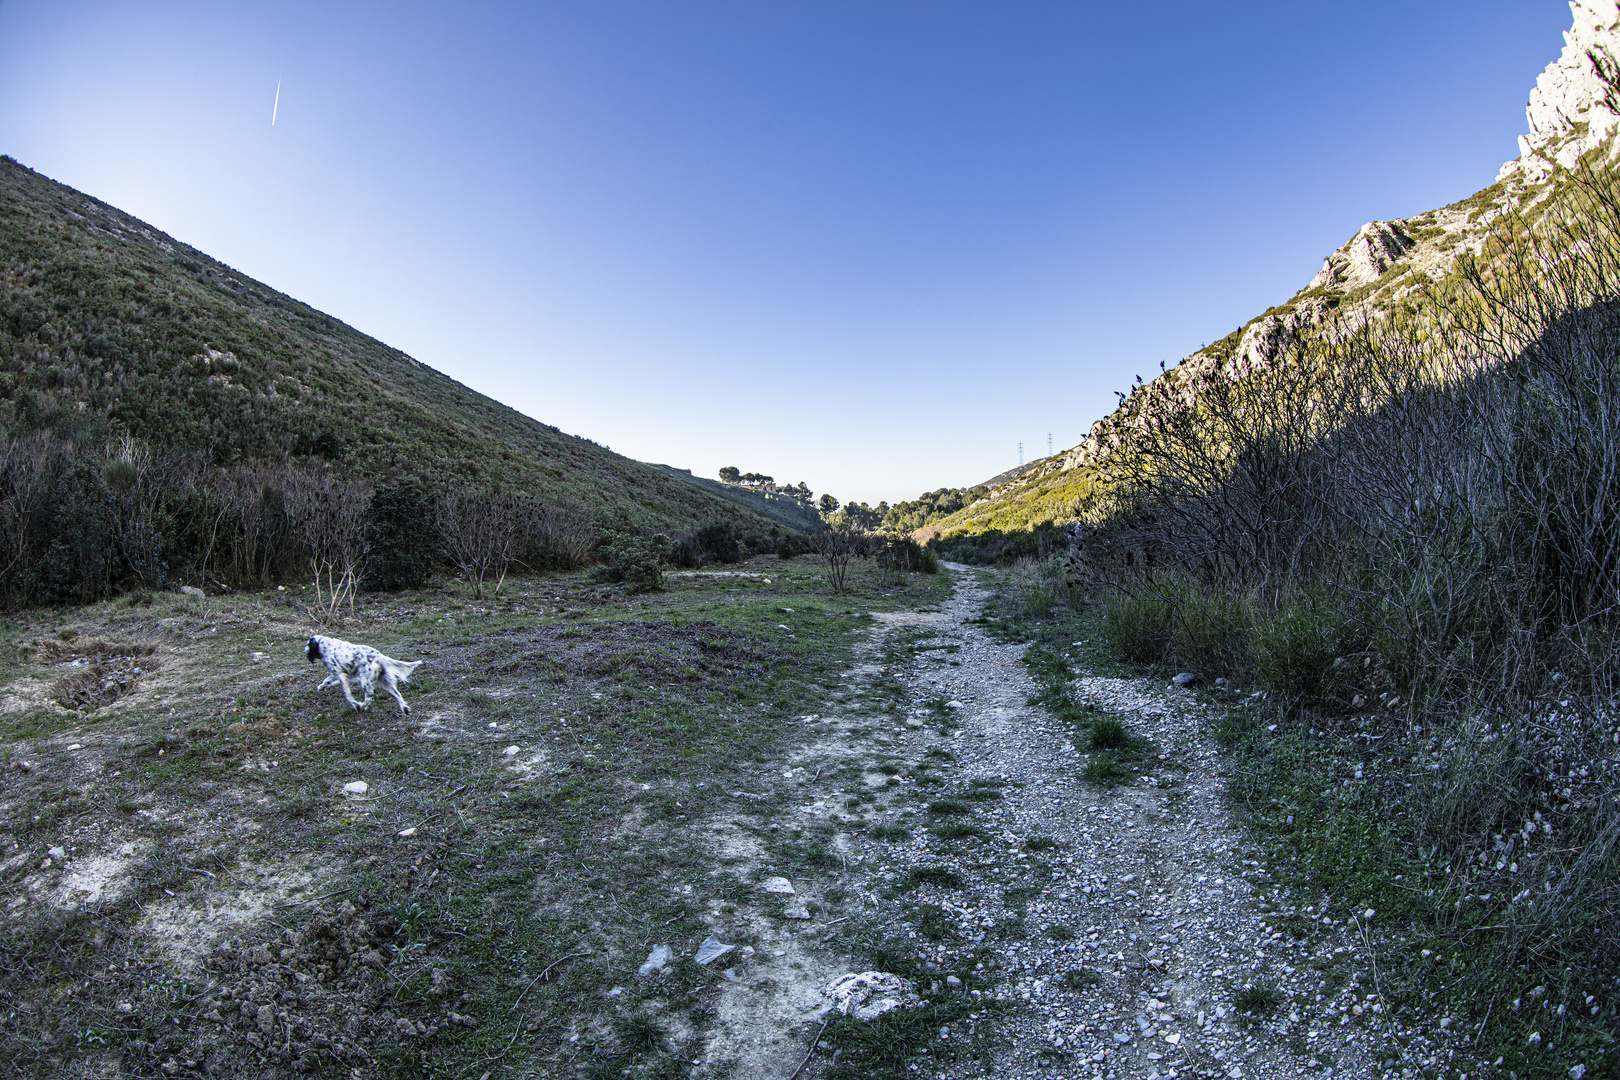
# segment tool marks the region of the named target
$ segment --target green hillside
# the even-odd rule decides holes
[[[688,469],[680,469],[673,466],[655,464],[650,466],[666,475],[768,520],[781,527],[796,531],[815,531],[824,527],[820,515],[796,499],[696,476]]]
[[[758,528],[785,522],[520,414],[396,350],[199,252],[118,210],[0,156],[0,425],[12,439],[43,430],[82,446],[124,433],[158,446],[191,452],[217,467],[259,461],[327,462],[377,482],[411,472],[432,483],[452,483],[575,500],[593,508],[605,525],[678,530],[715,517]]]

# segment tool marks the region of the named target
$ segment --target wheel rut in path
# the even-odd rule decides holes
[[[1035,687],[1021,660],[1024,646],[999,642],[974,623],[989,595],[972,570],[955,566],[956,594],[938,612],[881,615],[848,677],[838,716],[804,718],[808,737],[776,773],[778,817],[762,813],[714,825],[757,835],[827,835],[841,865],[794,879],[802,897],[849,896],[850,903],[801,920],[761,912],[753,924],[761,960],[721,993],[706,1065],[734,1076],[785,1077],[794,1073],[823,1016],[815,989],[832,974],[863,969],[846,932],[861,928],[914,944],[925,973],[919,992],[935,1002],[957,995],[976,1007],[933,1043],[914,1075],[946,1077],[1282,1077],[1376,1075],[1387,1026],[1366,996],[1376,983],[1363,940],[1354,925],[1329,925],[1298,938],[1268,924],[1259,895],[1267,881],[1223,803],[1220,756],[1207,729],[1208,709],[1194,693],[1146,680],[1077,676],[1075,699],[1118,718],[1156,749],[1130,781],[1109,789],[1084,781],[1074,731],[1028,700]],[[1274,1012],[1254,1016],[1236,1008],[1248,987],[1276,990]],[[799,1075],[817,1077],[829,1064],[823,1051]],[[885,696],[900,707],[874,717],[873,698]]]

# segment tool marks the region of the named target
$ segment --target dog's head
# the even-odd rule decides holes
[[[313,636],[307,640],[305,651],[308,662],[313,663],[321,658],[321,652],[317,637]]]

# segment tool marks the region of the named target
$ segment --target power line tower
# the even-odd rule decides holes
[[[1053,452],[1053,438],[1052,433],[1049,432],[1047,437],[1048,451],[1048,457],[1052,456]]]
[[[1022,442],[1018,441],[1018,465],[1021,467],[1024,463],[1024,450]]]

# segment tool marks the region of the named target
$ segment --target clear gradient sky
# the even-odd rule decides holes
[[[533,416],[637,458],[713,473],[726,464],[873,503],[981,481],[1029,456],[1074,445],[1137,373],[1147,377],[1290,295],[1366,220],[1412,215],[1487,186],[1525,128],[1523,104],[1539,70],[1557,56],[1570,18],[1563,0],[1344,0],[1340,2],[851,2],[286,3],[0,0],[0,152],[103,200]]]

